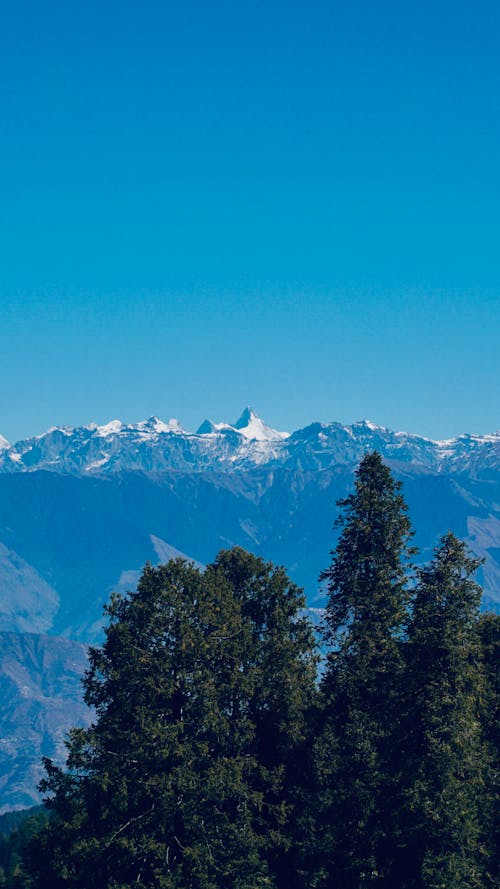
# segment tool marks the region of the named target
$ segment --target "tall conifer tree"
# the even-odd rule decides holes
[[[500,885],[500,614],[486,613],[479,618],[478,628],[486,680],[486,687],[481,714],[484,739],[490,748],[491,762],[486,791],[489,819],[489,827],[487,840],[489,857],[488,869],[490,884],[494,886]]]
[[[404,734],[404,761],[407,780],[406,805],[403,813],[406,835],[401,885],[419,889],[479,889],[488,885],[488,845],[487,841],[488,803],[487,781],[490,759],[480,723],[481,706],[485,691],[478,627],[481,590],[472,578],[480,563],[469,554],[464,543],[448,532],[443,538],[430,565],[420,569],[406,644],[406,722]]]
[[[255,732],[246,750],[260,766],[253,774],[252,787],[262,795],[262,807],[256,827],[262,839],[265,857],[278,889],[289,889],[300,884],[299,852],[302,838],[297,828],[304,771],[304,760],[310,740],[308,733],[308,722],[315,697],[316,659],[315,642],[312,627],[304,612],[306,602],[302,590],[290,581],[284,569],[235,547],[218,555],[214,567],[224,575],[240,608],[248,633],[245,637],[248,646],[240,649],[241,669],[251,679],[246,700],[240,698],[239,707],[247,712]]]
[[[312,844],[316,851],[317,867],[311,885],[340,889],[358,889],[373,885],[390,885],[390,866],[392,837],[388,836],[395,777],[394,748],[394,724],[397,719],[399,684],[403,668],[401,633],[408,612],[407,567],[413,551],[409,545],[411,529],[400,485],[377,452],[364,456],[356,473],[354,493],[339,503],[342,511],[338,523],[342,530],[330,567],[320,576],[328,585],[325,637],[330,646],[322,686],[323,725],[315,750],[317,781],[317,832]]]
[[[104,648],[91,650],[91,665],[84,682],[86,702],[97,710],[93,727],[72,732],[67,773],[47,762],[48,775],[45,784],[54,818],[33,850],[38,889],[89,888],[97,884],[102,889],[259,889],[290,886],[282,875],[290,872],[292,775],[297,749],[305,742],[305,712],[313,693],[315,664],[312,632],[302,613],[304,597],[282,570],[239,549],[222,553],[203,573],[179,559],[157,568],[146,566],[136,592],[127,597],[115,596],[107,610],[109,618]]]
[[[108,609],[109,622],[103,649],[91,649],[91,665],[84,682],[86,702],[97,710],[93,727],[72,732],[67,773],[49,764],[45,788],[52,796],[53,817],[47,832],[41,838],[35,860],[38,887],[57,889],[68,887],[110,889],[187,889],[221,889],[229,885],[242,889],[272,886],[261,852],[262,840],[252,827],[262,805],[261,793],[251,787],[250,775],[258,766],[246,747],[254,731],[248,710],[235,713],[231,706],[235,696],[243,695],[248,678],[240,668],[240,647],[246,648],[250,628],[241,620],[241,610],[222,574],[210,569],[204,574],[178,559],[158,568],[146,566],[136,592],[127,597],[115,596]]]

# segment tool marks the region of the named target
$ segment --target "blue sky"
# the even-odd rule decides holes
[[[187,428],[195,428],[205,416],[232,421],[248,402],[273,426],[291,430],[316,419],[350,422],[362,418],[436,437],[498,428],[500,258],[500,7],[489,2],[241,2],[19,2],[3,6],[0,40],[0,432],[12,441],[55,424],[177,416]]]

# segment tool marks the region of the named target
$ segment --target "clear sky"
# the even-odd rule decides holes
[[[291,430],[316,419],[349,422],[362,418],[435,437],[499,429],[500,251],[500,5],[496,2],[423,2],[356,0],[164,2],[19,0],[2,5],[0,43],[0,432],[12,441],[55,425],[177,416],[191,430],[205,418],[233,421],[248,402],[273,426]]]

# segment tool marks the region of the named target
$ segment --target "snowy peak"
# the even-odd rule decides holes
[[[82,428],[89,430],[99,437],[106,438],[113,436],[126,436],[136,434],[145,436],[166,433],[183,434],[184,430],[177,419],[171,419],[166,423],[157,417],[153,416],[148,419],[135,424],[126,424],[119,420],[114,420],[102,426],[91,425]]]
[[[240,430],[247,427],[255,421],[262,422],[258,416],[253,409],[248,405],[243,411],[238,420],[233,424],[235,428]]]
[[[167,433],[180,434],[185,434],[185,431],[177,418],[171,418],[167,423],[155,416],[151,416],[148,420],[138,423],[136,427],[139,431],[150,432],[157,434]]]
[[[197,430],[197,435],[217,435],[232,434],[236,433],[248,441],[266,441],[273,442],[280,441],[288,437],[288,433],[280,432],[266,425],[251,407],[247,406],[234,424],[222,423],[216,423],[206,418]]]
[[[214,435],[235,432],[234,428],[230,424],[222,423],[216,423],[206,418],[196,431],[196,435]]]
[[[372,432],[385,432],[383,433],[390,431],[384,427],[376,424],[369,420],[362,420],[353,424],[353,427],[363,429]]]
[[[1,434],[0,437],[0,451],[10,448],[10,444],[7,439],[5,439]]]
[[[264,441],[278,441],[288,437],[288,433],[278,431],[266,425],[251,407],[247,406],[244,410],[239,418],[235,423],[234,428],[249,440]]]
[[[93,427],[88,427],[94,430],[94,427],[96,435],[104,438],[112,435],[120,433],[124,425],[120,420],[113,420],[106,424],[101,426]]]

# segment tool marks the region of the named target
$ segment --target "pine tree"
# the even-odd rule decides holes
[[[268,867],[279,889],[289,889],[300,884],[299,855],[302,838],[298,827],[304,771],[304,758],[310,743],[308,720],[314,703],[317,659],[313,630],[304,612],[305,602],[303,591],[290,581],[284,569],[240,549],[234,548],[219,554],[213,567],[223,575],[240,607],[246,630],[246,649],[240,647],[240,666],[249,681],[237,703],[238,710],[246,712],[255,730],[246,747],[246,752],[258,765],[251,779],[253,789],[261,795],[263,804],[256,826],[261,838]]]
[[[489,819],[487,836],[488,858],[488,872],[489,886],[500,886],[500,618],[499,614],[486,613],[479,616],[478,629],[485,672],[486,687],[481,712],[481,718],[484,738],[489,748],[491,759],[486,791],[486,802]]]
[[[358,889],[375,884],[390,886],[390,863],[394,838],[390,836],[392,803],[397,765],[394,761],[394,723],[397,718],[399,685],[403,668],[401,637],[408,602],[407,577],[408,564],[413,551],[409,545],[411,529],[400,483],[395,480],[377,452],[364,456],[356,473],[354,494],[339,502],[341,535],[330,567],[323,572],[320,579],[328,583],[328,596],[325,620],[325,637],[330,646],[322,686],[322,726],[315,750],[315,759],[318,788],[316,802],[318,812],[315,835],[311,841],[318,862],[310,885],[340,889]]]
[[[220,889],[229,885],[237,889],[254,889],[272,885],[261,852],[262,839],[252,827],[262,805],[261,791],[252,788],[249,778],[257,766],[245,747],[254,730],[248,712],[233,712],[233,699],[243,695],[248,678],[240,668],[239,648],[247,648],[250,629],[241,619],[241,609],[220,572],[209,570],[203,575],[192,566],[178,560],[156,568],[146,566],[136,592],[127,597],[115,596],[107,610],[109,621],[103,648],[90,650],[90,668],[84,681],[86,702],[95,708],[96,720],[89,730],[76,730],[71,734],[67,773],[47,763],[48,775],[43,788],[49,792],[53,817],[33,856],[38,888],[68,887],[110,889],[154,887],[158,889]]]
[[[45,785],[53,815],[49,827],[32,850],[38,889],[69,887],[109,889],[182,889],[259,889],[292,886],[283,876],[290,873],[294,770],[298,751],[305,743],[306,710],[314,692],[315,657],[312,631],[303,615],[304,597],[281,569],[238,549],[222,553],[203,573],[178,559],[158,568],[146,567],[136,592],[126,597],[114,596],[107,612],[109,619],[104,648],[90,650],[91,665],[84,682],[86,702],[97,711],[94,726],[71,734],[67,772],[48,764]]]
[[[477,625],[481,590],[471,577],[481,563],[468,554],[465,544],[449,533],[443,537],[429,566],[419,570],[406,647],[406,727],[404,743],[404,759],[407,782],[406,801],[403,812],[406,834],[404,865],[406,876],[400,885],[417,889],[478,889],[487,885],[487,849],[485,845],[485,819],[487,807],[486,781],[489,765],[488,751],[482,736],[480,713],[484,685]]]
[[[7,814],[2,820],[6,833],[0,836],[0,887],[7,889],[27,889],[32,886],[29,870],[29,847],[31,839],[41,831],[47,825],[47,817],[44,811],[34,808],[27,811]]]

